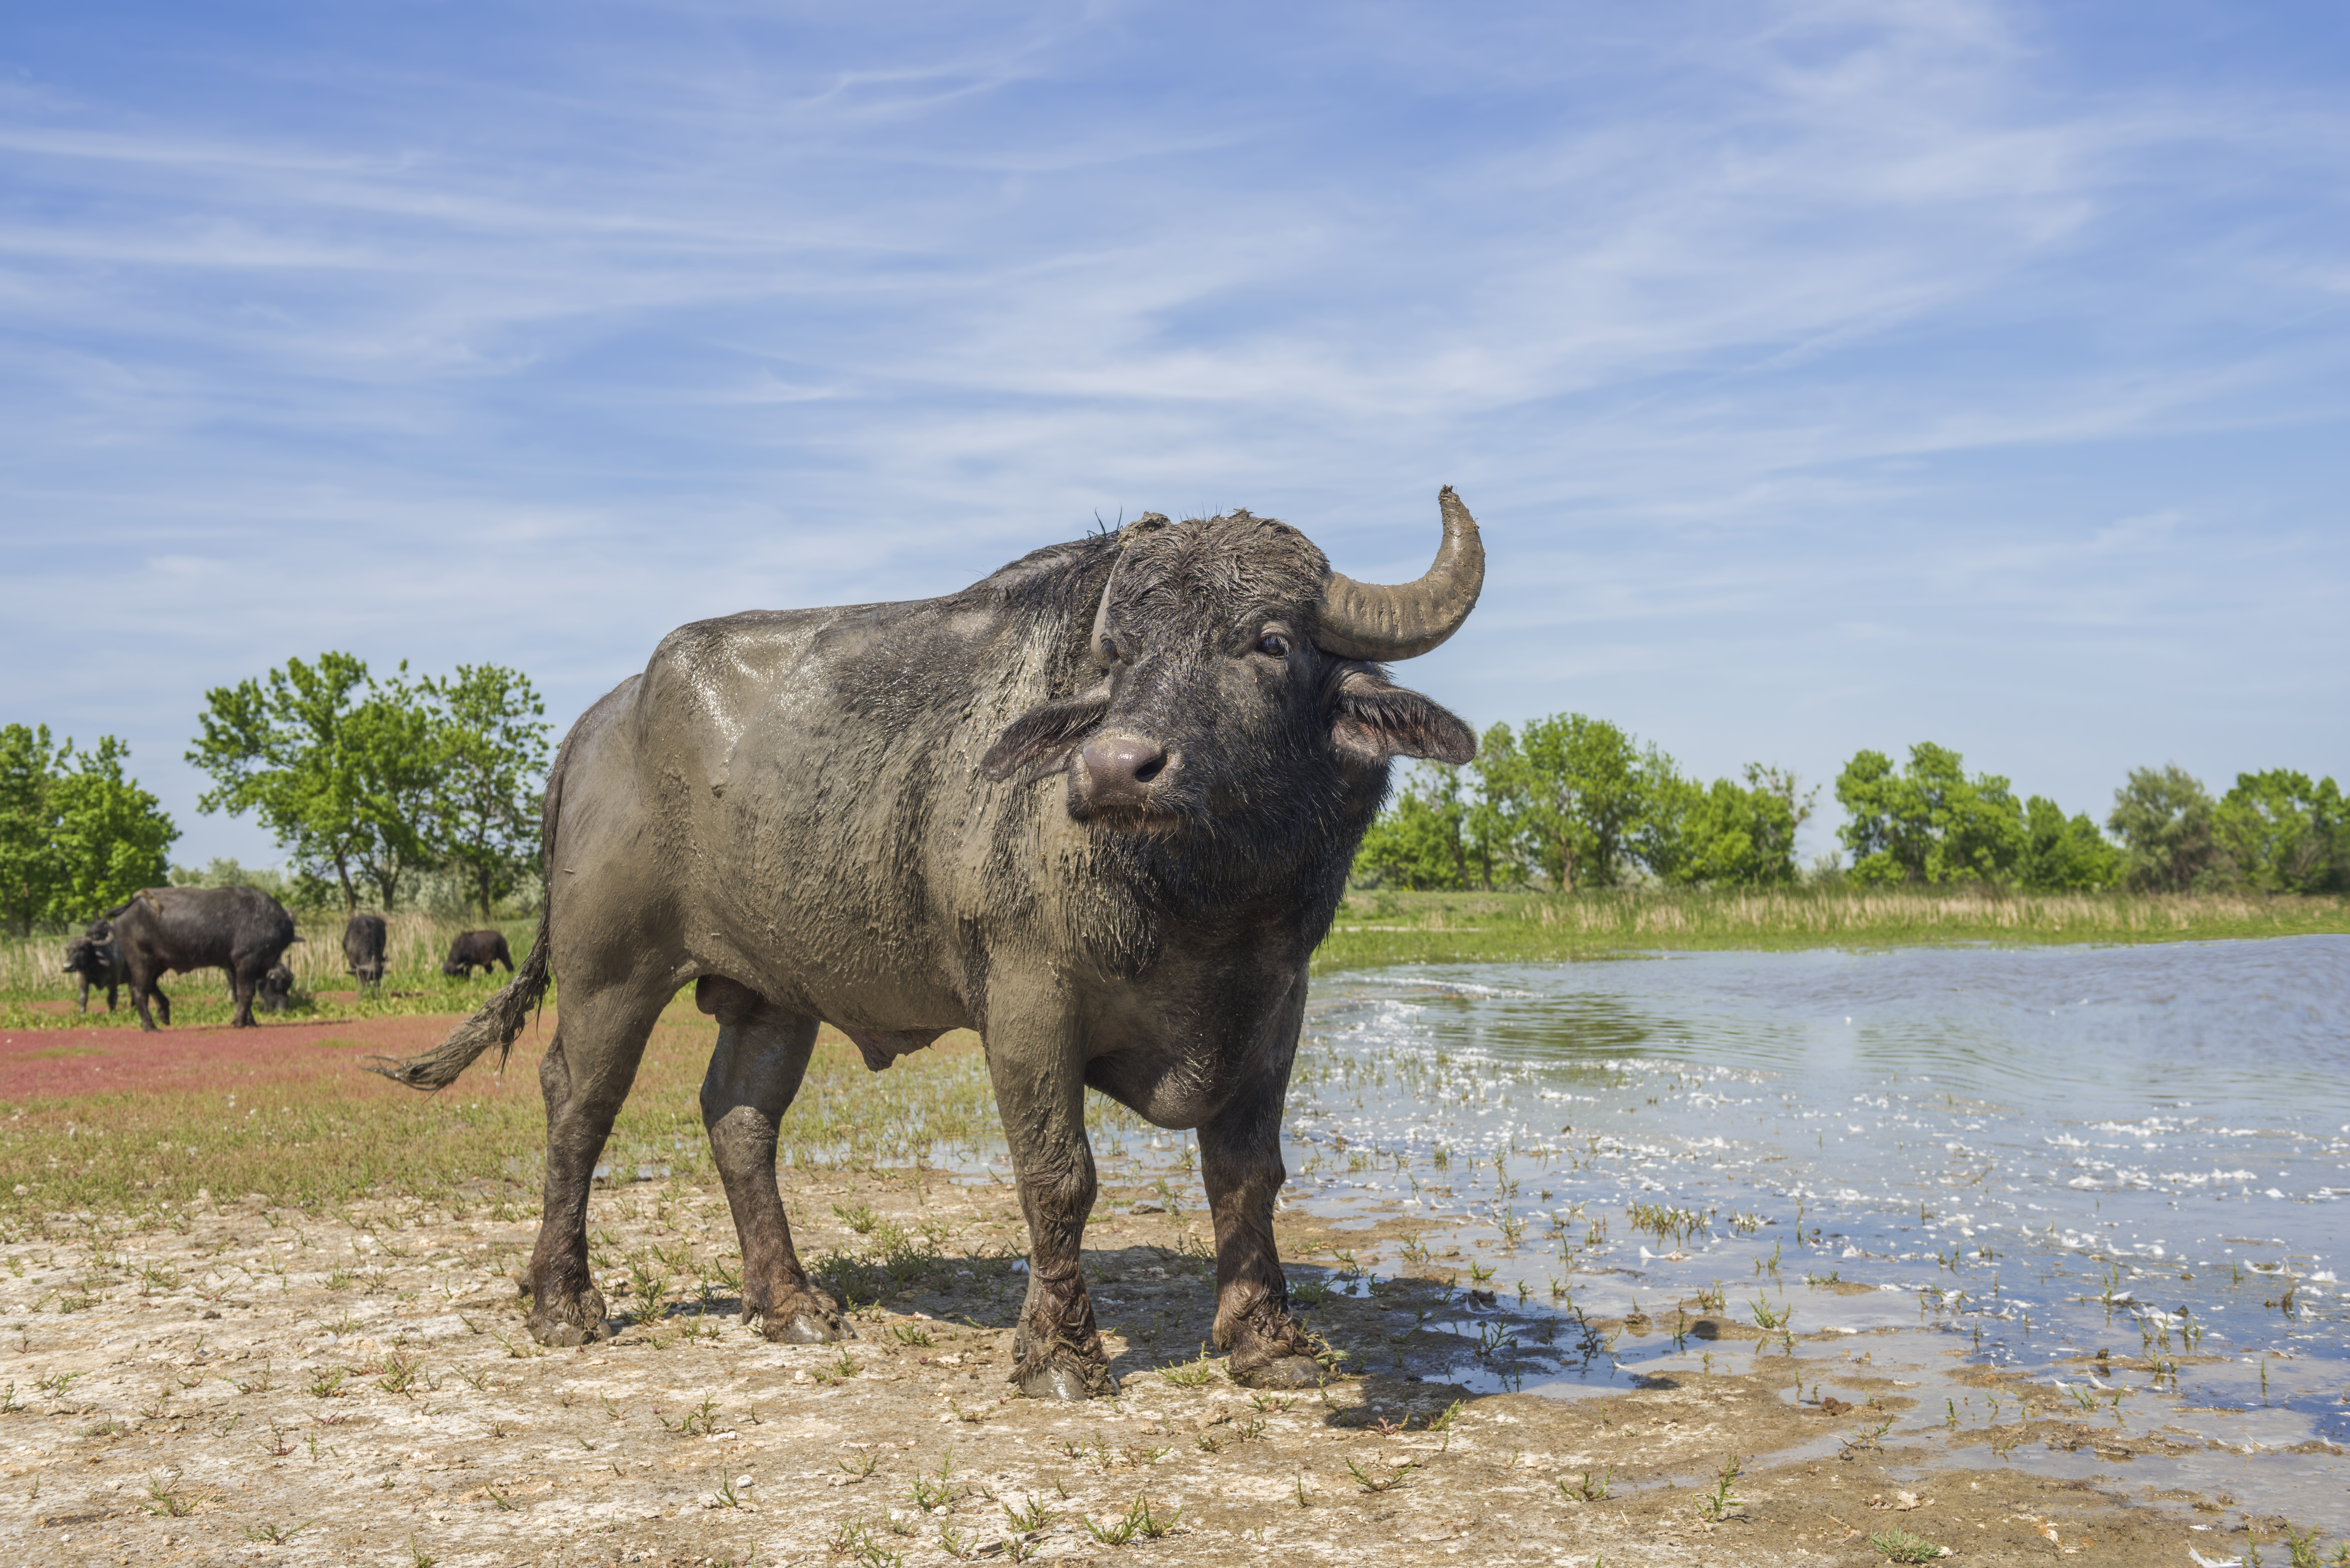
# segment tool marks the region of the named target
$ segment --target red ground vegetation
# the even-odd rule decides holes
[[[220,1026],[174,1028],[148,1033],[133,1030],[0,1031],[0,1099],[16,1104],[124,1091],[163,1092],[237,1085],[333,1080],[352,1097],[413,1098],[413,1094],[359,1068],[368,1055],[408,1055],[438,1044],[459,1020],[455,1016],[408,1015],[326,1023],[265,1023],[244,1031]],[[494,1056],[466,1076],[466,1096],[471,1098],[521,1092],[536,1096],[535,1074],[508,1072],[500,1081],[492,1071]],[[552,1012],[539,1022],[538,1038],[552,1034]],[[518,1051],[534,1046],[534,1033],[528,1031],[516,1043]]]

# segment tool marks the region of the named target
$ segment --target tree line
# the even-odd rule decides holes
[[[458,666],[451,677],[410,677],[406,662],[379,680],[357,656],[330,651],[209,692],[188,757],[213,783],[197,803],[200,812],[253,816],[270,831],[293,872],[289,893],[298,903],[358,909],[363,891],[386,910],[428,869],[454,873],[486,921],[499,900],[538,879],[540,796],[551,753],[543,701],[522,672],[493,664]],[[47,727],[0,727],[0,920],[21,935],[39,925],[74,925],[172,877],[166,855],[179,830],[153,795],[123,773],[128,749],[108,735],[89,753],[53,742]]]
[[[1760,763],[1711,784],[1683,774],[1670,755],[1607,721],[1569,712],[1488,730],[1470,764],[1419,763],[1367,835],[1354,868],[1357,883],[1429,890],[1537,887],[1565,892],[1642,881],[1681,886],[1768,887],[1801,880],[1795,833],[1814,815],[1821,785],[1804,791],[1793,772]],[[1838,774],[1834,793],[1847,817],[1837,836],[1851,862],[1826,857],[1810,871],[1872,885],[1971,883],[2041,890],[2126,888],[2157,891],[2254,890],[2277,893],[2350,892],[2350,816],[2335,782],[2280,769],[2245,774],[2220,798],[2177,766],[2132,770],[2102,828],[2085,813],[2068,814],[2043,795],[2019,799],[2006,777],[1966,772],[1960,753],[1923,742],[1900,763],[1877,750],[1859,751]]]
[[[188,758],[213,780],[198,809],[256,816],[287,857],[296,901],[357,909],[363,890],[388,910],[425,870],[454,873],[486,921],[499,900],[538,879],[540,793],[551,753],[543,701],[522,672],[496,665],[460,666],[447,678],[372,675],[361,659],[333,651],[209,692]],[[1358,882],[1427,890],[1538,887],[1565,891],[1641,882],[1761,888],[1800,880],[1795,835],[1814,813],[1821,785],[1804,791],[1793,772],[1758,763],[1710,784],[1683,774],[1670,756],[1606,720],[1567,712],[1490,729],[1468,765],[1419,764],[1367,835],[1354,869]],[[2019,801],[2006,777],[1967,773],[1957,751],[1923,742],[1902,763],[1866,749],[1846,763],[1834,784],[1849,860],[1811,869],[1867,884],[1986,884],[2033,888],[2350,892],[2350,816],[2335,782],[2282,769],[2243,774],[2219,798],[2178,766],[2133,770],[2101,826],[2037,794]],[[0,726],[0,921],[15,931],[76,923],[171,877],[166,854],[179,832],[157,799],[124,773],[129,749],[109,734],[87,752],[37,726]]]

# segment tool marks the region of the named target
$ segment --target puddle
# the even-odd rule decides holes
[[[1366,1242],[1323,1282],[1357,1294],[1385,1291],[1399,1271],[1455,1278],[1449,1302],[1412,1298],[1397,1318],[1404,1346],[1466,1386],[1578,1398],[1733,1360],[1742,1370],[1784,1363],[1791,1396],[1856,1366],[1912,1386],[1887,1440],[1930,1428],[1970,1463],[2027,1388],[2077,1415],[2082,1448],[2012,1447],[2005,1461],[2043,1473],[2228,1491],[2249,1509],[2350,1522],[2350,1338],[2341,1274],[2350,1223],[2350,938],[2325,937],[2154,947],[1688,955],[1542,966],[1429,966],[1318,980],[1289,1108],[1289,1202],[1366,1229]],[[1694,1338],[1681,1307],[1703,1293],[1717,1305],[1702,1316],[1772,1337]],[[1604,1334],[1588,1325],[1643,1312],[1648,1332]]]

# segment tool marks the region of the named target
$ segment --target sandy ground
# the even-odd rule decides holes
[[[805,1253],[859,1241],[836,1216],[953,1234],[921,1277],[853,1317],[858,1338],[842,1347],[772,1346],[734,1320],[735,1300],[711,1278],[733,1244],[722,1198],[679,1183],[598,1192],[598,1265],[624,1313],[629,1257],[702,1283],[603,1347],[543,1352],[523,1334],[514,1277],[534,1226],[394,1203],[307,1216],[242,1199],[176,1210],[172,1225],[130,1234],[68,1224],[0,1251],[0,1530],[23,1563],[607,1563],[1059,1562],[1679,1564],[1878,1563],[1871,1538],[1903,1530],[1967,1563],[2189,1563],[2241,1552],[2245,1521],[2213,1499],[2123,1497],[2005,1466],[1987,1447],[1878,1446],[1867,1434],[1910,1402],[1846,1341],[1757,1355],[1753,1330],[1700,1314],[1691,1333],[1721,1342],[1721,1372],[1574,1402],[1467,1391],[1424,1376],[1384,1333],[1414,1289],[1435,1300],[1440,1282],[1398,1282],[1384,1299],[1331,1297],[1311,1322],[1371,1373],[1296,1398],[1257,1398],[1194,1356],[1213,1309],[1193,1219],[1132,1211],[1142,1190],[1112,1195],[1087,1258],[1125,1392],[1082,1407],[1021,1401],[1005,1386],[1019,1231],[1009,1189],[931,1177],[821,1176],[785,1187]],[[2160,1434],[2091,1430],[2045,1407],[2002,1438],[2043,1448],[2160,1446]],[[1287,1216],[1284,1255],[1304,1256],[1323,1233]],[[1798,1372],[1836,1405],[1791,1401]],[[1707,1502],[1730,1456],[1741,1466],[1719,1508]]]

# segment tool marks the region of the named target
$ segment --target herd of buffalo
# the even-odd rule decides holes
[[[232,1026],[250,1026],[255,1000],[273,1012],[286,1008],[296,981],[283,956],[297,941],[293,919],[276,899],[256,888],[172,887],[143,890],[89,925],[66,950],[65,972],[80,978],[79,1005],[86,1011],[92,986],[104,986],[109,1012],[126,985],[145,1031],[171,1023],[171,1001],[158,983],[166,972],[217,968],[226,971],[236,1007]],[[382,915],[362,911],[349,917],[342,935],[347,968],[363,988],[379,989],[384,978],[389,931]],[[504,936],[494,930],[473,930],[457,936],[442,968],[446,976],[469,980],[474,969],[515,968]]]

